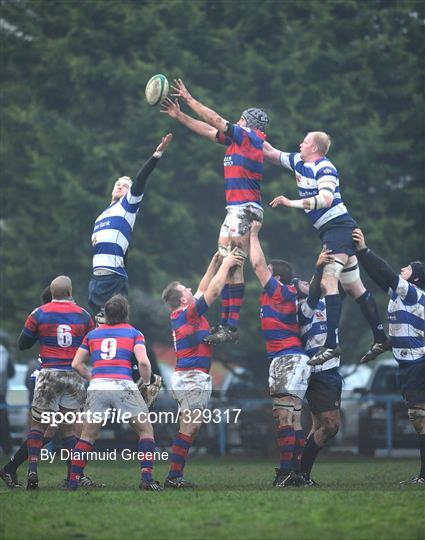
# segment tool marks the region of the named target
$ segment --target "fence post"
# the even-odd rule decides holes
[[[386,433],[387,455],[391,457],[393,446],[393,412],[392,401],[391,397],[386,396]]]

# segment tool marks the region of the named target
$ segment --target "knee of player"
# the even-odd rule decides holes
[[[338,431],[340,426],[340,422],[339,419],[335,418],[328,418],[322,425],[322,429],[325,439],[328,440],[332,438],[336,435]]]

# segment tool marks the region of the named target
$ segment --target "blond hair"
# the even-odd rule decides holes
[[[329,135],[324,132],[316,131],[318,132],[311,132],[312,136],[313,134],[314,141],[318,149],[318,152],[323,155],[326,155],[331,145],[331,140]]]

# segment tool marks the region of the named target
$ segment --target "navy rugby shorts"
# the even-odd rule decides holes
[[[319,230],[319,234],[322,241],[322,245],[325,246],[334,253],[343,253],[351,256],[356,254],[354,242],[352,236],[352,232],[358,225],[352,218],[347,220],[332,224],[332,221],[326,224]]]
[[[329,411],[337,410],[340,408],[340,404],[342,388],[342,378],[337,367],[331,369],[325,370],[315,373],[311,373],[306,396],[310,409],[313,414],[317,414]]]
[[[415,363],[411,365],[399,365],[398,376],[398,381],[401,388],[403,397],[408,408],[413,407],[421,403],[425,403],[425,362],[421,362],[419,363]]]
[[[99,276],[93,275],[89,283],[89,295],[88,302],[93,315],[97,314],[104,306],[109,299],[116,294],[121,294],[128,297],[128,278],[117,274],[108,274]]]

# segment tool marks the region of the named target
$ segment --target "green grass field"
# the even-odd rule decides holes
[[[424,539],[425,523],[425,489],[418,486],[399,487],[398,482],[417,473],[418,462],[411,460],[373,460],[321,461],[316,465],[314,478],[322,484],[321,488],[296,488],[278,489],[270,487],[274,476],[274,462],[246,460],[241,458],[193,458],[187,466],[187,478],[196,482],[199,488],[192,492],[170,491],[159,493],[138,491],[138,467],[136,462],[115,462],[91,464],[86,473],[106,483],[106,489],[66,492],[58,487],[66,469],[62,463],[40,465],[40,491],[8,490],[2,482],[0,489],[0,539],[95,538],[129,540],[134,538],[153,539],[196,539],[200,538],[235,539],[377,539]],[[156,467],[156,478],[163,480],[167,467],[163,464]],[[24,479],[26,470],[22,467],[20,477]]]

